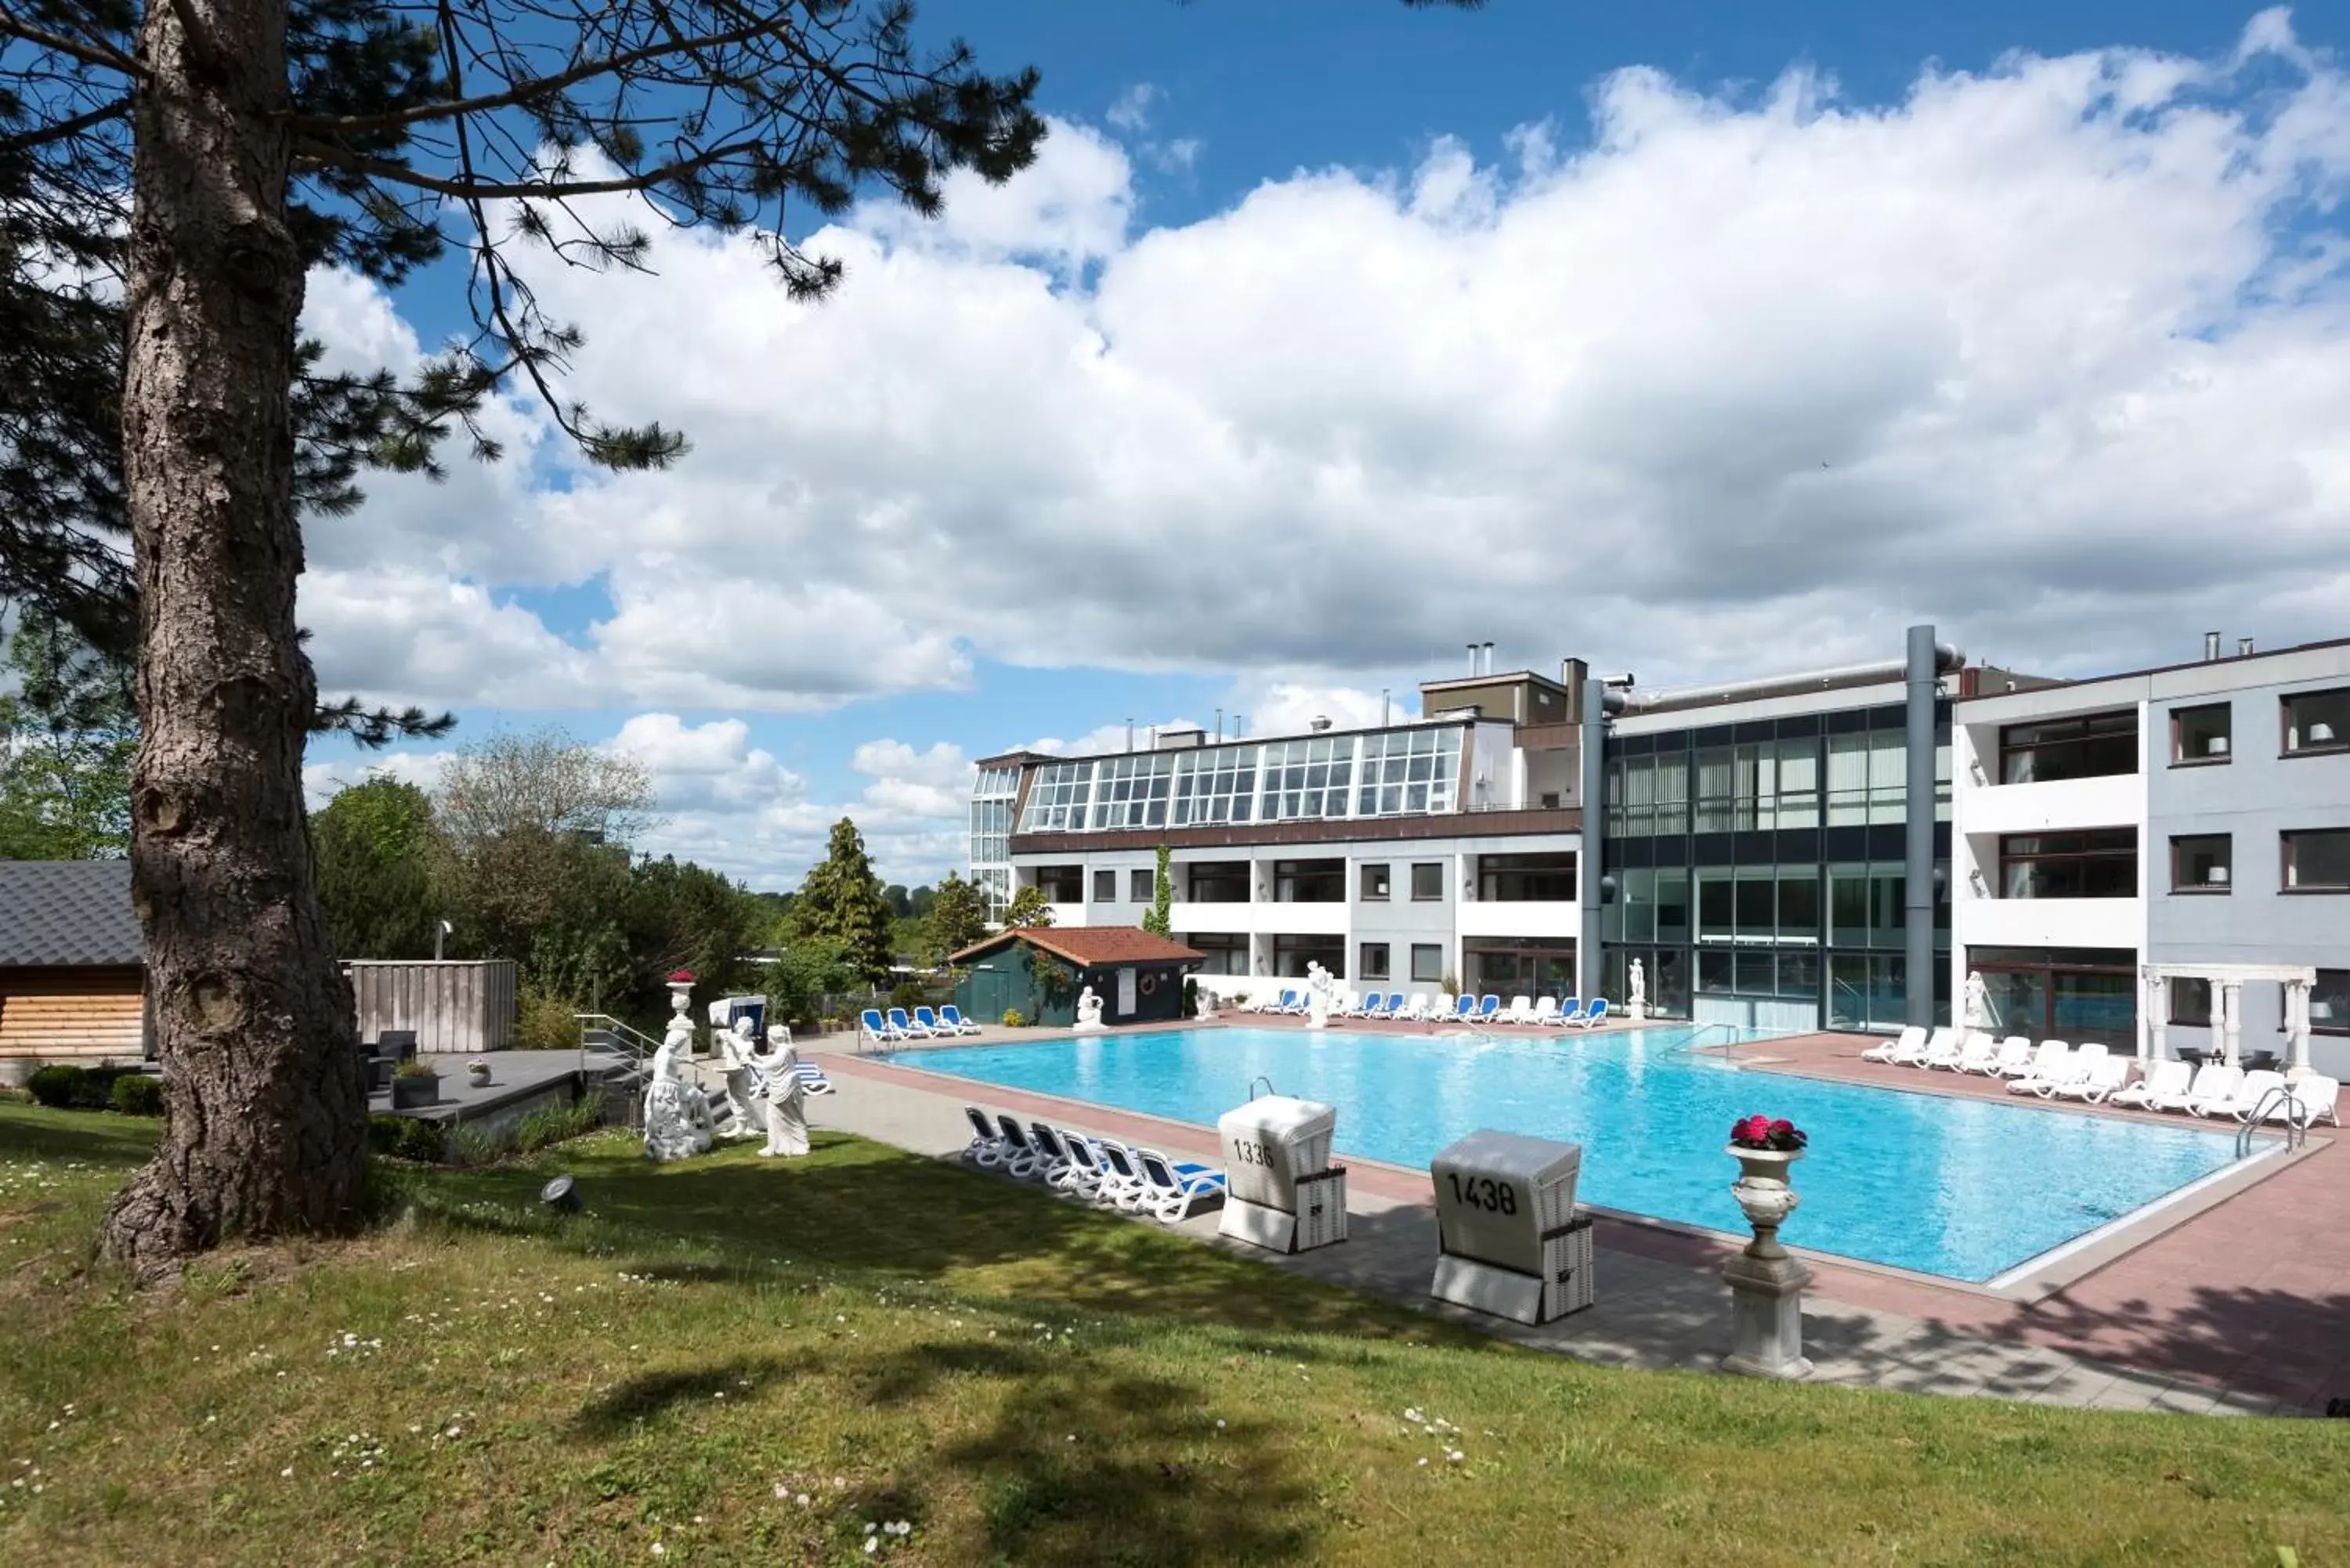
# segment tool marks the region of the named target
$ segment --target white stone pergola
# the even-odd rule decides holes
[[[2312,966],[2176,962],[2141,966],[2148,1029],[2142,1034],[2141,1060],[2167,1060],[2168,984],[2174,977],[2208,981],[2212,993],[2210,1029],[2223,1061],[2232,1065],[2238,1061],[2241,1048],[2241,988],[2246,981],[2278,981],[2283,991],[2283,1023],[2288,1044],[2287,1075],[2293,1077],[2309,1071],[2310,1005],[2317,971]]]

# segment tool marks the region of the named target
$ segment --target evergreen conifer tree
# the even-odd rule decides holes
[[[932,943],[941,960],[983,940],[986,930],[987,903],[980,888],[951,870],[937,886],[928,914]]]
[[[1152,908],[1141,922],[1144,929],[1163,939],[1171,939],[1171,848],[1163,844],[1158,847]]]
[[[827,858],[809,870],[792,909],[799,934],[831,943],[868,983],[879,984],[888,978],[894,960],[890,934],[894,915],[853,820],[844,816],[831,830]]]

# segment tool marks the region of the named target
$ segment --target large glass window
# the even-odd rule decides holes
[[[1575,856],[1572,853],[1492,855],[1479,857],[1479,899],[1485,901],[1573,901],[1575,897]]]
[[[1360,773],[1354,815],[1360,816],[1448,812],[1454,809],[1460,767],[1461,731],[1450,725],[1378,732],[1362,737]],[[1343,805],[1332,815],[1346,815]]]
[[[2134,774],[2137,769],[2137,714],[2135,709],[2080,717],[2003,726],[2001,734],[2001,783],[2021,784]]]
[[[1575,940],[1567,938],[1480,939],[1464,941],[1463,962],[1466,989],[1473,993],[1565,997],[1575,993]]]
[[[1256,800],[1258,748],[1253,745],[1206,749],[1179,753],[1171,788],[1170,820],[1174,826],[1251,822]]]
[[[1261,806],[1258,819],[1266,821],[1335,818],[1347,815],[1357,737],[1320,737],[1264,744],[1260,763]]]
[[[1084,899],[1083,867],[1078,864],[1038,867],[1035,872],[1035,884],[1048,902],[1059,904],[1081,903]]]
[[[2350,969],[2317,969],[2310,1002],[2310,1028],[2314,1033],[2341,1034],[2350,1033]]]
[[[2350,750],[2350,688],[2290,694],[2282,698],[2282,751],[2288,755]]]
[[[2174,976],[2168,980],[2168,1023],[2194,1026],[2209,1026],[2211,1022],[2212,1001],[2210,981],[2207,978]]]
[[[2224,893],[2230,890],[2231,873],[2231,835],[2222,834],[2172,836],[2172,892]]]
[[[1443,864],[1438,863],[1414,863],[1411,867],[1411,896],[1414,901],[1440,901],[1444,896]]]
[[[1156,898],[1155,872],[1150,869],[1133,869],[1130,874],[1130,901],[1139,904],[1150,904]]]
[[[2293,891],[2350,891],[2350,829],[2322,829],[2282,833],[2282,888]]]
[[[1284,860],[1275,862],[1274,890],[1276,903],[1336,903],[1345,901],[1345,861],[1334,859]]]
[[[1385,902],[1390,900],[1390,866],[1387,864],[1364,864],[1358,870],[1359,900],[1368,902]]]
[[[1037,771],[1022,819],[1021,832],[1081,830],[1085,826],[1094,765],[1092,760],[1048,764]]]
[[[1690,940],[1690,871],[1683,867],[1668,867],[1656,870],[1656,940],[1661,944],[1685,944]]]
[[[1817,943],[1820,922],[1820,881],[1818,873],[1810,867],[1781,867],[1777,880],[1777,939],[1783,942]]]
[[[1188,867],[1190,902],[1246,903],[1251,899],[1249,864],[1245,861],[1192,862]]]
[[[1100,759],[1095,765],[1088,825],[1096,831],[1164,826],[1175,755],[1168,753],[1131,753]]]
[[[1777,779],[1776,826],[1782,829],[1808,829],[1820,826],[1820,771],[1817,742],[1808,737],[1777,742],[1775,764]]]
[[[1970,950],[1970,966],[1986,981],[1986,1001],[1995,1033],[2022,1034],[2035,1040],[2053,1038],[2077,1044],[2094,1042],[2114,1046],[2135,1047],[2139,994],[2136,952],[2132,950],[1979,948]]]
[[[1733,832],[1737,817],[1736,751],[1732,746],[1702,748],[1695,753],[1697,784],[1693,824],[1695,833]]]
[[[1415,982],[1438,982],[1443,973],[1443,948],[1438,944],[1413,944],[1410,949],[1411,980]]]
[[[1335,977],[1344,979],[1347,973],[1347,942],[1338,936],[1277,936],[1273,942],[1273,967],[1274,975],[1288,978],[1305,977],[1309,971],[1309,966],[1318,962]]]
[[[1726,943],[1735,940],[1736,930],[1734,880],[1732,872],[1726,868],[1700,868],[1696,873],[1697,939],[1700,943]],[[1700,990],[1706,989],[1700,977]]]
[[[1117,889],[1116,872],[1112,869],[1098,869],[1093,875],[1093,900],[1097,903],[1111,903],[1117,900]]]
[[[2227,763],[2230,759],[2232,707],[2227,702],[2171,710],[2171,760],[2174,764]]]
[[[2137,894],[2137,847],[2136,828],[2115,828],[2067,833],[2003,836],[2001,840],[2002,896],[2008,898],[2130,898]]]
[[[1211,933],[1187,932],[1180,940],[1207,957],[1201,972],[1226,975],[1243,975],[1249,972],[1249,937],[1244,933]]]
[[[1607,776],[1609,815],[1607,831],[1616,837],[1679,835],[1689,832],[1688,757],[1679,751],[1667,753],[1617,758],[1610,763]]]
[[[1391,979],[1390,967],[1389,944],[1382,942],[1364,942],[1359,947],[1360,961],[1357,977],[1367,981],[1384,981]]]

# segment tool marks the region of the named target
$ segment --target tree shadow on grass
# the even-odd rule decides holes
[[[68,1111],[10,1104],[0,1106],[0,1160],[28,1158],[79,1160],[97,1165],[135,1167],[151,1158],[161,1127],[160,1119],[130,1116],[102,1111]]]

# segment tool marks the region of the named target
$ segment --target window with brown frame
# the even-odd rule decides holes
[[[2179,766],[2220,764],[2231,761],[2232,706],[2228,702],[2171,709],[2171,763]]]
[[[2350,752],[2350,688],[2286,694],[2281,700],[2282,753],[2289,756]]]
[[[2001,732],[2001,783],[2008,784],[2127,774],[2137,772],[2138,722],[2136,709],[2112,712],[2007,725]]]
[[[2013,899],[2042,898],[2127,898],[2137,894],[2137,846],[2135,827],[2070,832],[2002,836],[2001,842],[2002,897]]]
[[[2287,892],[2350,892],[2350,827],[2293,831],[2281,834],[2282,876],[2280,887]]]
[[[2226,893],[2231,888],[2231,835],[2210,835],[2176,836],[2171,838],[2171,890],[2175,893]]]

